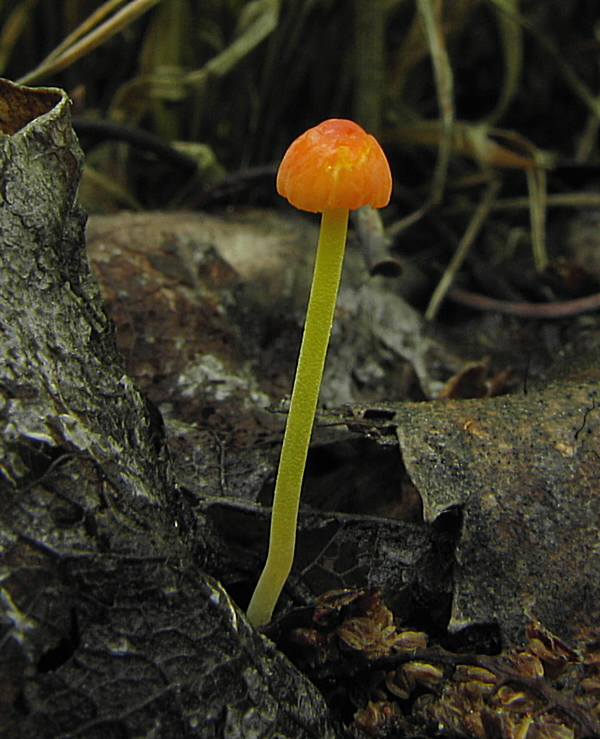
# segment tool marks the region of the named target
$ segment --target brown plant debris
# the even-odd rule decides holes
[[[332,591],[319,598],[313,617],[314,628],[296,629],[292,637],[309,661],[312,680],[323,685],[332,680],[347,682],[349,697],[354,707],[347,733],[353,737],[433,736],[472,737],[479,739],[581,739],[600,736],[600,639],[598,633],[580,632],[575,645],[569,645],[533,619],[527,624],[525,644],[494,655],[454,652],[441,646],[427,646],[427,634],[402,628],[375,588],[356,591]]]

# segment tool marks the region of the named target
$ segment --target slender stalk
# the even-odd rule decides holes
[[[491,179],[481,201],[474,213],[456,251],[438,284],[431,298],[425,314],[426,320],[433,321],[436,317],[439,309],[473,243],[479,234],[502,184],[499,179]]]
[[[256,626],[268,623],[285,582],[291,570],[294,557],[297,519],[302,481],[320,388],[340,280],[346,237],[349,211],[344,209],[323,211],[320,234],[306,319],[284,438],[275,489],[271,521],[270,543],[266,563],[251,600],[247,614],[250,621]]]

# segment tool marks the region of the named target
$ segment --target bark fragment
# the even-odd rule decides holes
[[[69,123],[69,101],[60,90],[26,89],[0,80],[0,117],[5,135],[0,142],[0,230],[0,703],[0,735],[43,738],[65,736],[106,737],[123,736],[188,737],[247,736],[330,737],[332,732],[321,696],[286,660],[248,626],[221,586],[200,572],[187,547],[195,518],[173,482],[161,417],[126,375],[96,281],[89,270],[84,243],[85,218],[76,200],[83,157]]]

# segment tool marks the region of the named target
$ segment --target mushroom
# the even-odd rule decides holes
[[[310,295],[277,476],[271,518],[269,549],[265,566],[252,597],[247,613],[250,622],[257,627],[268,623],[293,563],[300,493],[338,292],[350,210],[366,205],[376,208],[387,206],[391,195],[392,181],[389,164],[378,142],[353,121],[331,118],[308,130],[294,141],[285,154],[278,170],[276,185],[278,193],[299,209],[322,213],[320,233]]]

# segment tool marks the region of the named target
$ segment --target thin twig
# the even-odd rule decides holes
[[[470,292],[457,287],[453,287],[447,292],[447,297],[454,302],[482,311],[493,311],[508,315],[512,315],[539,320],[567,318],[600,310],[600,292],[585,297],[571,300],[545,303],[536,303],[505,301]]]

